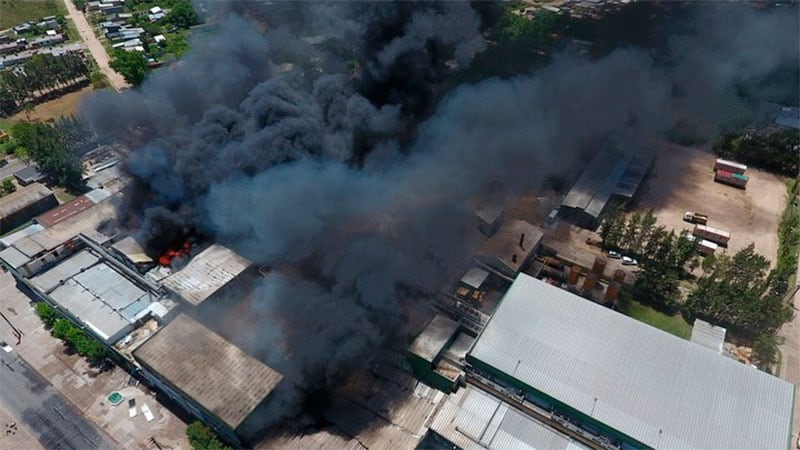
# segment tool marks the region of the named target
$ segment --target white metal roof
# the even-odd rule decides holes
[[[785,381],[722,356],[711,350],[661,331],[526,275],[520,274],[507,293],[470,353],[472,357],[500,370],[583,413],[649,446],[659,449],[786,448],[791,429],[794,387]]]
[[[722,327],[716,326],[697,318],[694,322],[690,340],[695,343],[699,344],[718,352],[718,353],[722,353],[724,341],[726,334],[726,329]]]

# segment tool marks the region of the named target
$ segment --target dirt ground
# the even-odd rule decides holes
[[[59,98],[42,103],[36,106],[33,112],[30,113],[30,119],[36,121],[46,121],[50,119],[56,119],[62,116],[69,116],[75,114],[80,100],[85,94],[92,91],[92,87],[88,86],[82,89],[65,95]],[[28,120],[28,116],[24,111],[11,116],[11,120],[15,121],[24,120]]]
[[[676,231],[691,230],[693,225],[682,220],[683,212],[690,211],[709,215],[708,225],[731,232],[731,238],[727,249],[720,248],[718,252],[734,253],[750,244],[755,242],[755,251],[773,262],[777,254],[778,242],[777,231],[787,199],[785,181],[780,177],[750,168],[746,174],[749,178],[747,189],[743,190],[713,181],[713,167],[716,157],[709,152],[673,144],[665,144],[659,151],[651,170],[633,201],[637,210],[645,211],[653,207],[659,224]]]

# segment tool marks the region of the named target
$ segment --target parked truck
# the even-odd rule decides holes
[[[693,232],[694,235],[702,239],[708,240],[720,245],[727,245],[730,238],[730,233],[726,231],[705,225],[695,225]]]
[[[685,237],[688,240],[692,242],[697,242],[697,249],[701,254],[706,255],[713,255],[719,246],[715,243],[705,239],[703,239],[691,234],[686,234]]]
[[[714,181],[726,184],[743,189],[746,189],[746,185],[748,181],[748,176],[738,173],[731,172],[724,170],[716,170]]]
[[[708,216],[703,214],[692,212],[684,212],[683,220],[692,223],[697,224],[706,225],[708,221]]]
[[[716,159],[714,170],[717,171],[722,170],[734,173],[744,174],[747,169],[746,165],[731,161],[719,158],[720,159]]]

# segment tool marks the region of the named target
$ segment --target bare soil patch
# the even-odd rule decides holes
[[[654,164],[634,200],[637,210],[644,211],[653,207],[659,224],[678,233],[682,230],[691,230],[693,225],[682,220],[685,211],[698,212],[709,216],[708,225],[731,232],[731,238],[727,249],[720,248],[717,252],[735,253],[751,243],[755,243],[755,251],[774,262],[777,253],[778,243],[777,231],[787,199],[785,180],[781,177],[751,168],[746,171],[749,179],[746,191],[713,181],[713,166],[716,158],[714,154],[698,149],[666,143],[658,152]]]
[[[66,94],[56,99],[52,100],[36,105],[34,110],[30,114],[30,120],[37,121],[43,121],[54,120],[64,116],[71,116],[76,114],[78,105],[83,96],[92,91],[91,85],[77,91]],[[28,115],[23,111],[11,116],[11,120],[15,121],[28,120]]]

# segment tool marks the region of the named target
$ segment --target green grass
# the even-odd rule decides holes
[[[691,335],[692,326],[684,320],[680,314],[671,316],[661,312],[649,306],[640,303],[632,299],[627,295],[620,293],[620,300],[618,303],[618,311],[630,317],[674,335],[688,340]]]
[[[59,13],[59,3],[55,0],[0,0],[0,29],[4,29],[12,27],[29,20],[39,19],[46,16],[55,15]]]

